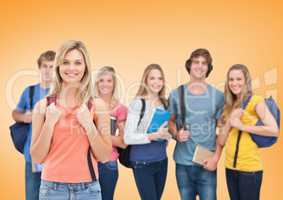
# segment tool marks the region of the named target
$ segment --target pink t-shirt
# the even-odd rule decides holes
[[[121,122],[126,121],[127,115],[127,107],[126,107],[123,105],[119,103],[112,111],[111,114],[111,116],[116,118],[117,123]],[[113,161],[117,160],[119,156],[119,154],[117,149],[114,145],[112,148],[113,148],[110,160]]]
[[[47,181],[51,181],[69,183],[73,183],[88,182],[92,181],[91,178],[87,160],[87,153],[90,145],[88,138],[84,129],[78,121],[76,115],[78,107],[72,109],[64,107],[58,104],[56,106],[63,111],[61,116],[55,126],[49,152],[44,161],[44,165],[42,173],[42,179]],[[96,176],[98,179],[98,174],[97,163],[96,159],[92,157],[92,161]]]

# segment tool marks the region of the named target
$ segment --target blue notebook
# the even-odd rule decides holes
[[[159,108],[155,108],[152,115],[151,120],[149,124],[147,129],[147,133],[152,133],[158,131],[158,130],[163,123],[168,122],[171,116],[169,112],[163,109]]]

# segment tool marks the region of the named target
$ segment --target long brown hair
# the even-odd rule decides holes
[[[161,67],[160,65],[156,64],[151,64],[147,66],[144,71],[143,74],[141,81],[140,86],[136,95],[136,97],[142,97],[147,95],[148,93],[147,79],[149,75],[149,74],[152,70],[156,70],[160,71],[161,75],[163,79],[164,84],[158,95],[160,100],[165,107],[167,107],[167,101],[165,97],[165,76],[164,72]]]
[[[253,94],[252,91],[252,82],[249,70],[248,69],[245,65],[241,64],[235,64],[230,67],[227,73],[226,78],[225,89],[224,94],[225,102],[224,111],[222,116],[222,120],[225,122],[230,115],[233,109],[238,108],[240,107],[244,99],[245,99]],[[242,93],[241,98],[239,99],[237,99],[236,95],[233,94],[229,87],[229,78],[230,72],[233,70],[239,70],[243,73],[245,81],[245,86],[241,93]]]

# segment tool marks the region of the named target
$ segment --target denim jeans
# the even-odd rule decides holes
[[[101,200],[101,193],[100,186],[98,181],[95,181],[87,183],[62,183],[46,181],[42,180],[41,183],[40,189],[39,200]]]
[[[134,176],[135,180],[140,196],[142,200],[160,200],[165,186],[167,175],[168,162],[167,158],[163,160],[155,162],[132,162]]]
[[[262,180],[263,173],[262,171],[252,172],[243,172],[235,170],[231,170],[226,168],[226,180],[230,198],[232,200],[259,200],[260,198],[260,191]]]
[[[26,200],[38,200],[39,198],[39,191],[41,180],[41,172],[37,172],[33,173],[32,170],[32,163],[30,162],[26,162],[25,165],[25,186]]]
[[[205,170],[202,166],[189,166],[178,164],[176,164],[176,175],[177,183],[180,195],[182,200],[195,200],[197,195],[199,196],[200,200],[216,200],[216,192],[217,180],[216,171],[214,172],[209,171]]]
[[[118,178],[118,165],[117,161],[108,161],[110,162],[102,163],[98,163],[99,175],[99,180],[101,188],[102,200],[113,200],[115,189]]]

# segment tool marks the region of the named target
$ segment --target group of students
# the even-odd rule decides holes
[[[163,70],[159,64],[151,64],[146,67],[136,96],[131,102],[128,108],[120,102],[117,92],[117,76],[113,67],[102,67],[97,73],[93,84],[91,65],[88,52],[84,44],[79,41],[66,41],[57,52],[49,51],[43,53],[38,59],[38,63],[41,79],[40,83],[34,86],[34,94],[31,102],[29,92],[30,86],[25,89],[16,108],[12,114],[14,120],[32,124],[29,136],[24,149],[24,153],[26,161],[26,200],[33,200],[101,200],[109,200],[113,199],[118,176],[118,163],[119,153],[118,148],[125,149],[129,144],[131,148],[129,158],[137,189],[142,200],[160,200],[165,186],[168,168],[168,161],[166,149],[171,138],[176,140],[174,159],[176,163],[176,178],[181,200],[195,200],[197,195],[202,200],[216,200],[216,188],[217,184],[216,169],[224,146],[226,146],[225,164],[227,185],[231,200],[259,200],[263,168],[259,153],[259,149],[250,136],[251,132],[259,135],[278,136],[279,129],[274,118],[266,106],[263,97],[253,94],[251,84],[251,78],[247,67],[238,63],[228,69],[224,93],[207,83],[206,79],[213,69],[212,58],[208,50],[204,49],[195,49],[185,64],[190,79],[187,83],[170,92],[169,99],[166,98],[165,89],[166,80]],[[156,107],[169,111],[171,115],[168,125],[164,124],[155,132],[148,135],[146,128]],[[194,151],[198,144],[214,152],[213,156],[208,158],[200,165],[193,162]],[[117,134],[111,134],[110,120],[114,118]],[[250,96],[250,101],[245,110],[241,109],[242,102]],[[261,119],[265,125],[255,126],[255,119]],[[240,130],[242,134],[241,142],[237,144],[237,136]],[[237,165],[234,165],[235,149],[237,145]],[[55,79],[52,75],[54,70]]]

